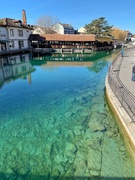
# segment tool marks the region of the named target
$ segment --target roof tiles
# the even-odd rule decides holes
[[[82,35],[76,34],[72,35],[68,34],[64,35],[66,34],[63,35],[59,34],[46,34],[42,36],[47,40],[45,41],[80,41],[85,42],[83,41],[87,42],[91,41],[95,41],[95,35],[92,34],[88,35]]]

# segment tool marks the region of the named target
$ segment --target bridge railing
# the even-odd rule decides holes
[[[114,68],[115,64],[116,63],[117,63],[118,56],[113,62],[110,67],[109,69],[108,76],[108,82],[113,92],[121,104],[121,105],[129,115],[133,122],[135,122],[135,99],[134,95],[131,94],[126,87],[123,86],[123,85],[117,77],[119,76],[114,76],[112,72]],[[119,63],[118,69],[120,69],[121,63]],[[119,70],[118,71],[119,73]]]

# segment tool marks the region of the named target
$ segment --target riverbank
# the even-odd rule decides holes
[[[106,83],[105,81],[106,89],[106,94],[108,101],[109,104],[114,113],[118,118],[118,121],[119,129],[123,136],[128,146],[129,147],[134,158],[135,160],[135,154],[134,156],[135,148],[135,127],[134,118],[135,103],[134,99],[135,95],[135,83],[131,81],[132,71],[132,67],[135,62],[134,58],[134,54],[135,48],[131,48],[131,49],[126,50],[124,57],[118,56],[116,61],[112,65],[106,77]],[[111,80],[111,82],[110,83],[110,79],[112,80],[113,78],[113,84]],[[119,98],[121,95],[121,101],[120,98]],[[129,104],[127,103],[129,100]]]
[[[4,51],[0,51],[0,56],[5,55],[20,54],[18,53],[22,54],[21,53],[25,54],[23,53],[28,53],[32,52],[32,48],[27,48],[25,49],[19,49],[7,51],[6,50]]]

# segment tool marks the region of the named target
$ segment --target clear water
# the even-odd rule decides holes
[[[107,104],[105,96],[105,77],[113,56],[109,54],[107,55],[100,53],[92,55],[70,55],[68,61],[62,61],[59,56],[51,62],[51,58],[57,56],[34,58],[34,61],[29,61],[29,56],[27,55],[20,58],[19,56],[9,57],[1,59],[0,76],[0,83],[1,87],[0,92],[0,179],[77,179],[87,179],[97,177],[117,179],[118,178],[131,178],[135,177],[135,167],[121,136],[115,120]],[[71,61],[70,57],[75,58]]]

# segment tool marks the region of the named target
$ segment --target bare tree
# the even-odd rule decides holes
[[[58,18],[46,15],[47,16],[42,16],[38,19],[36,24],[44,29],[44,30],[46,34],[49,33],[49,34],[56,33],[52,30],[52,26],[57,23],[59,22]]]

